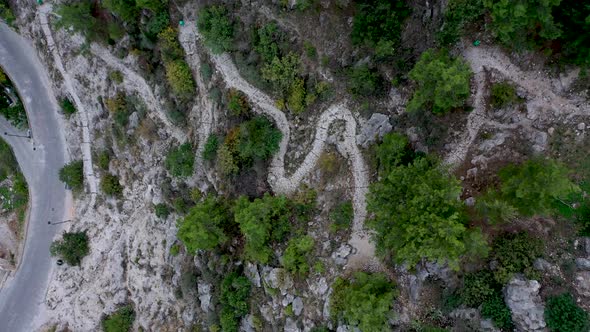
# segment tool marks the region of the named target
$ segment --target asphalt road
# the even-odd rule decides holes
[[[31,209],[23,256],[18,269],[0,291],[0,332],[32,331],[37,327],[45,309],[44,303],[49,276],[56,265],[55,258],[50,257],[49,248],[54,235],[60,231],[60,225],[48,225],[48,220],[61,220],[68,219],[66,208],[71,203],[71,195],[59,180],[57,175],[67,158],[65,141],[57,103],[51,87],[47,72],[38,59],[36,50],[24,39],[0,21],[0,64],[14,83],[25,105],[31,127],[33,139],[10,136],[4,133],[19,134],[17,130],[9,125],[3,118],[0,122],[0,134],[12,147],[29,187]]]

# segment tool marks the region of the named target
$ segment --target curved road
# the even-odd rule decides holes
[[[44,302],[49,276],[55,263],[49,254],[49,247],[54,236],[60,230],[58,225],[48,225],[47,221],[68,219],[66,207],[71,205],[71,195],[57,177],[58,171],[64,164],[67,159],[63,128],[59,119],[57,102],[52,92],[48,74],[38,59],[36,50],[24,39],[0,21],[0,64],[16,86],[27,111],[32,132],[33,139],[9,136],[3,132],[16,133],[18,132],[5,121],[0,121],[0,134],[11,146],[29,186],[30,202],[31,206],[24,250],[18,270],[6,282],[0,292],[0,331],[16,332],[33,330],[44,322],[35,322],[45,310]]]

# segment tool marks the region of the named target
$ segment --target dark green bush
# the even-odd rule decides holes
[[[470,307],[477,307],[489,299],[496,293],[496,284],[492,275],[488,270],[467,274],[464,279],[464,284],[460,294],[462,303]]]
[[[50,249],[51,256],[58,256],[71,266],[79,265],[84,257],[87,256],[90,250],[88,237],[85,231],[81,232],[64,232],[61,240],[57,240],[52,243]]]
[[[330,230],[334,232],[341,230],[345,230],[349,228],[351,223],[353,219],[353,207],[351,201],[345,201],[334,208],[334,210],[330,213],[329,217],[331,221]]]
[[[63,98],[61,101],[61,107],[63,112],[66,116],[70,116],[75,113],[76,113],[77,110],[72,102],[67,98]]]
[[[74,160],[62,167],[59,172],[59,179],[63,182],[73,190],[75,191],[79,191],[83,189],[84,181],[83,166],[83,162],[80,160]]]
[[[170,212],[168,205],[164,203],[159,203],[154,206],[155,214],[158,218],[165,219],[169,216]]]
[[[514,86],[506,82],[498,83],[492,85],[491,90],[491,105],[495,108],[501,108],[508,105],[512,104],[518,100],[518,98],[516,94],[516,90]]]
[[[205,7],[199,11],[197,21],[197,26],[204,39],[205,45],[210,48],[212,52],[218,54],[230,50],[232,47],[234,36],[234,23],[227,8],[222,5],[212,5]]]
[[[545,318],[548,328],[553,332],[587,332],[590,326],[588,314],[576,304],[571,294],[565,293],[560,295],[551,297],[547,301],[545,311]]]
[[[205,84],[207,84],[211,81],[213,74],[212,66],[207,63],[202,63],[199,69],[200,73]]]
[[[110,160],[111,156],[109,151],[107,150],[102,150],[98,155],[97,161],[97,165],[103,170],[108,170],[109,168]]]
[[[131,305],[127,305],[118,309],[118,310],[104,318],[101,323],[104,332],[126,332],[130,331],[133,325],[135,318],[135,313],[134,309]]]
[[[338,322],[342,321],[349,325],[357,327],[362,331],[386,331],[391,329],[388,320],[393,316],[392,309],[393,301],[397,294],[394,284],[389,281],[385,275],[377,274],[369,274],[362,272],[358,272],[354,274],[352,279],[344,279],[337,277],[333,285],[333,291],[330,301],[330,311],[332,318]]]
[[[205,144],[202,156],[204,160],[211,161],[215,159],[219,145],[219,138],[214,134],[210,134],[212,135],[209,135]]]
[[[473,22],[477,22],[485,12],[485,8],[483,5],[482,0],[450,0],[444,15],[443,25],[437,36],[438,42],[443,45],[449,45],[453,44],[462,36],[467,25]]]
[[[495,326],[505,331],[511,331],[513,327],[511,312],[504,301],[502,297],[502,293],[500,291],[496,291],[490,298],[483,302],[481,309],[481,313],[483,317],[491,319],[494,322]]]
[[[560,26],[562,30],[562,34],[558,41],[563,43],[561,55],[567,62],[572,62],[586,68],[590,67],[590,18],[590,6],[583,1],[573,0],[562,0],[559,6],[555,8],[553,13],[555,20]]]
[[[365,45],[372,48],[378,47],[381,44],[388,44],[388,47],[392,49],[398,46],[401,32],[404,21],[410,15],[411,11],[404,1],[374,0],[363,0],[355,3],[356,5],[351,37],[353,43],[359,45]]]
[[[122,187],[119,182],[119,180],[118,176],[106,173],[102,178],[100,183],[100,187],[103,192],[107,195],[112,196],[120,196],[122,193],[123,188]]]
[[[353,67],[349,72],[349,89],[354,96],[361,97],[367,97],[377,95],[381,93],[383,89],[383,80],[377,70],[368,66],[365,63],[364,65]]]
[[[211,250],[225,243],[229,238],[226,234],[225,229],[231,228],[231,215],[228,207],[219,199],[213,196],[209,196],[190,209],[188,214],[183,218],[178,220],[177,225],[178,229],[177,236],[183,243],[190,254],[195,254],[197,250]]]
[[[8,1],[4,0],[0,1],[0,19],[4,20],[8,25],[12,25],[12,24],[15,19],[16,18],[9,5]]]
[[[510,280],[514,273],[521,273],[532,267],[534,260],[542,256],[544,249],[542,241],[539,238],[530,236],[527,232],[522,232],[518,233],[507,233],[499,237],[493,242],[491,256],[492,260],[496,261],[497,265],[496,269],[493,271],[495,280],[500,284],[504,284]]]
[[[261,57],[264,63],[268,64],[275,58],[279,58],[281,54],[280,50],[282,44],[286,41],[287,37],[285,33],[281,30],[275,22],[270,22],[257,29],[256,30],[253,41],[254,49]]]
[[[263,116],[257,116],[252,119],[241,124],[239,128],[239,141],[237,147],[238,154],[242,160],[266,160],[279,150],[279,144],[282,138],[282,133],[274,125],[270,120]]]
[[[170,149],[167,156],[166,155],[165,165],[170,174],[176,177],[187,177],[193,175],[194,157],[194,153],[192,149],[192,145],[188,142],[176,147]]]
[[[311,236],[307,235],[306,236],[291,238],[281,260],[281,265],[289,271],[303,276],[309,272],[310,262],[310,255],[313,250],[315,242]]]
[[[220,301],[221,307],[220,320],[221,326],[224,332],[237,332],[240,318],[249,313],[249,306],[248,302],[250,295],[251,285],[249,279],[234,272],[228,275],[222,282],[221,287]]]

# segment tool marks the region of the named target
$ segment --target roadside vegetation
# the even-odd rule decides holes
[[[132,330],[133,324],[135,320],[135,311],[132,305],[127,305],[118,309],[114,312],[107,316],[103,318],[101,322],[102,328],[104,332],[127,332]]]
[[[14,86],[2,69],[0,67],[0,114],[8,120],[12,125],[21,130],[25,130],[28,129],[28,121],[26,112]],[[0,11],[2,5],[0,2]]]
[[[84,184],[83,164],[82,160],[73,160],[67,164],[62,167],[59,171],[59,179],[63,182],[72,190],[76,192],[82,191]]]
[[[54,241],[51,245],[50,252],[52,256],[57,256],[65,261],[64,262],[71,266],[76,266],[81,264],[83,258],[88,255],[90,250],[89,243],[89,239],[85,231],[79,232],[63,232],[62,239]]]
[[[12,24],[16,18],[10,6],[10,3],[6,0],[0,0],[0,19],[1,19],[9,25],[13,25]]]
[[[17,217],[17,231],[19,234],[23,229],[29,196],[27,183],[21,171],[11,148],[4,140],[0,139],[0,201],[3,212],[3,214],[15,212]]]

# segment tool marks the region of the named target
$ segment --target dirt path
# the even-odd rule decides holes
[[[274,155],[269,168],[268,182],[276,193],[290,194],[296,191],[304,177],[314,168],[325,146],[329,128],[334,121],[344,121],[345,125],[344,139],[337,143],[338,150],[349,162],[353,174],[354,184],[353,204],[354,210],[353,231],[349,244],[355,248],[356,253],[353,258],[372,259],[374,255],[374,248],[363,226],[366,215],[366,195],[369,183],[367,167],[356,142],[356,120],[344,102],[333,105],[321,115],[317,123],[315,136],[311,150],[294,173],[290,175],[286,175],[284,158],[290,138],[290,127],[285,114],[274,106],[274,101],[267,95],[243,79],[228,54],[216,55],[211,53],[211,59],[222,76],[228,87],[238,89],[247,95],[257,111],[271,118],[283,134],[278,153]],[[182,40],[191,36],[195,40],[200,40],[200,36],[196,30],[195,22],[187,22],[181,30]]]
[[[475,74],[476,92],[474,103],[474,109],[467,117],[467,130],[454,144],[457,148],[444,160],[448,164],[457,166],[464,160],[470,147],[476,139],[480,129],[484,124],[498,127],[499,124],[492,120],[486,118],[486,107],[484,94],[486,90],[485,77],[485,70],[493,69],[498,71],[501,75],[526,91],[528,100],[527,108],[537,108],[554,112],[556,116],[565,114],[568,118],[578,115],[588,115],[590,110],[587,104],[561,96],[554,92],[563,88],[562,83],[549,78],[542,72],[524,71],[514,64],[510,60],[499,48],[492,46],[481,46],[477,47],[469,46],[463,52],[464,57],[470,65]]]
[[[52,9],[51,5],[42,5],[38,11],[40,21],[46,40],[48,48],[51,52],[56,66],[64,80],[64,84],[69,94],[73,100],[78,111],[82,129],[82,139],[81,148],[83,155],[84,174],[90,190],[93,202],[97,193],[98,181],[98,176],[94,173],[93,168],[91,148],[91,141],[90,126],[92,125],[90,116],[81,101],[77,94],[71,79],[65,68],[60,54],[55,42],[48,22],[47,15]]]

